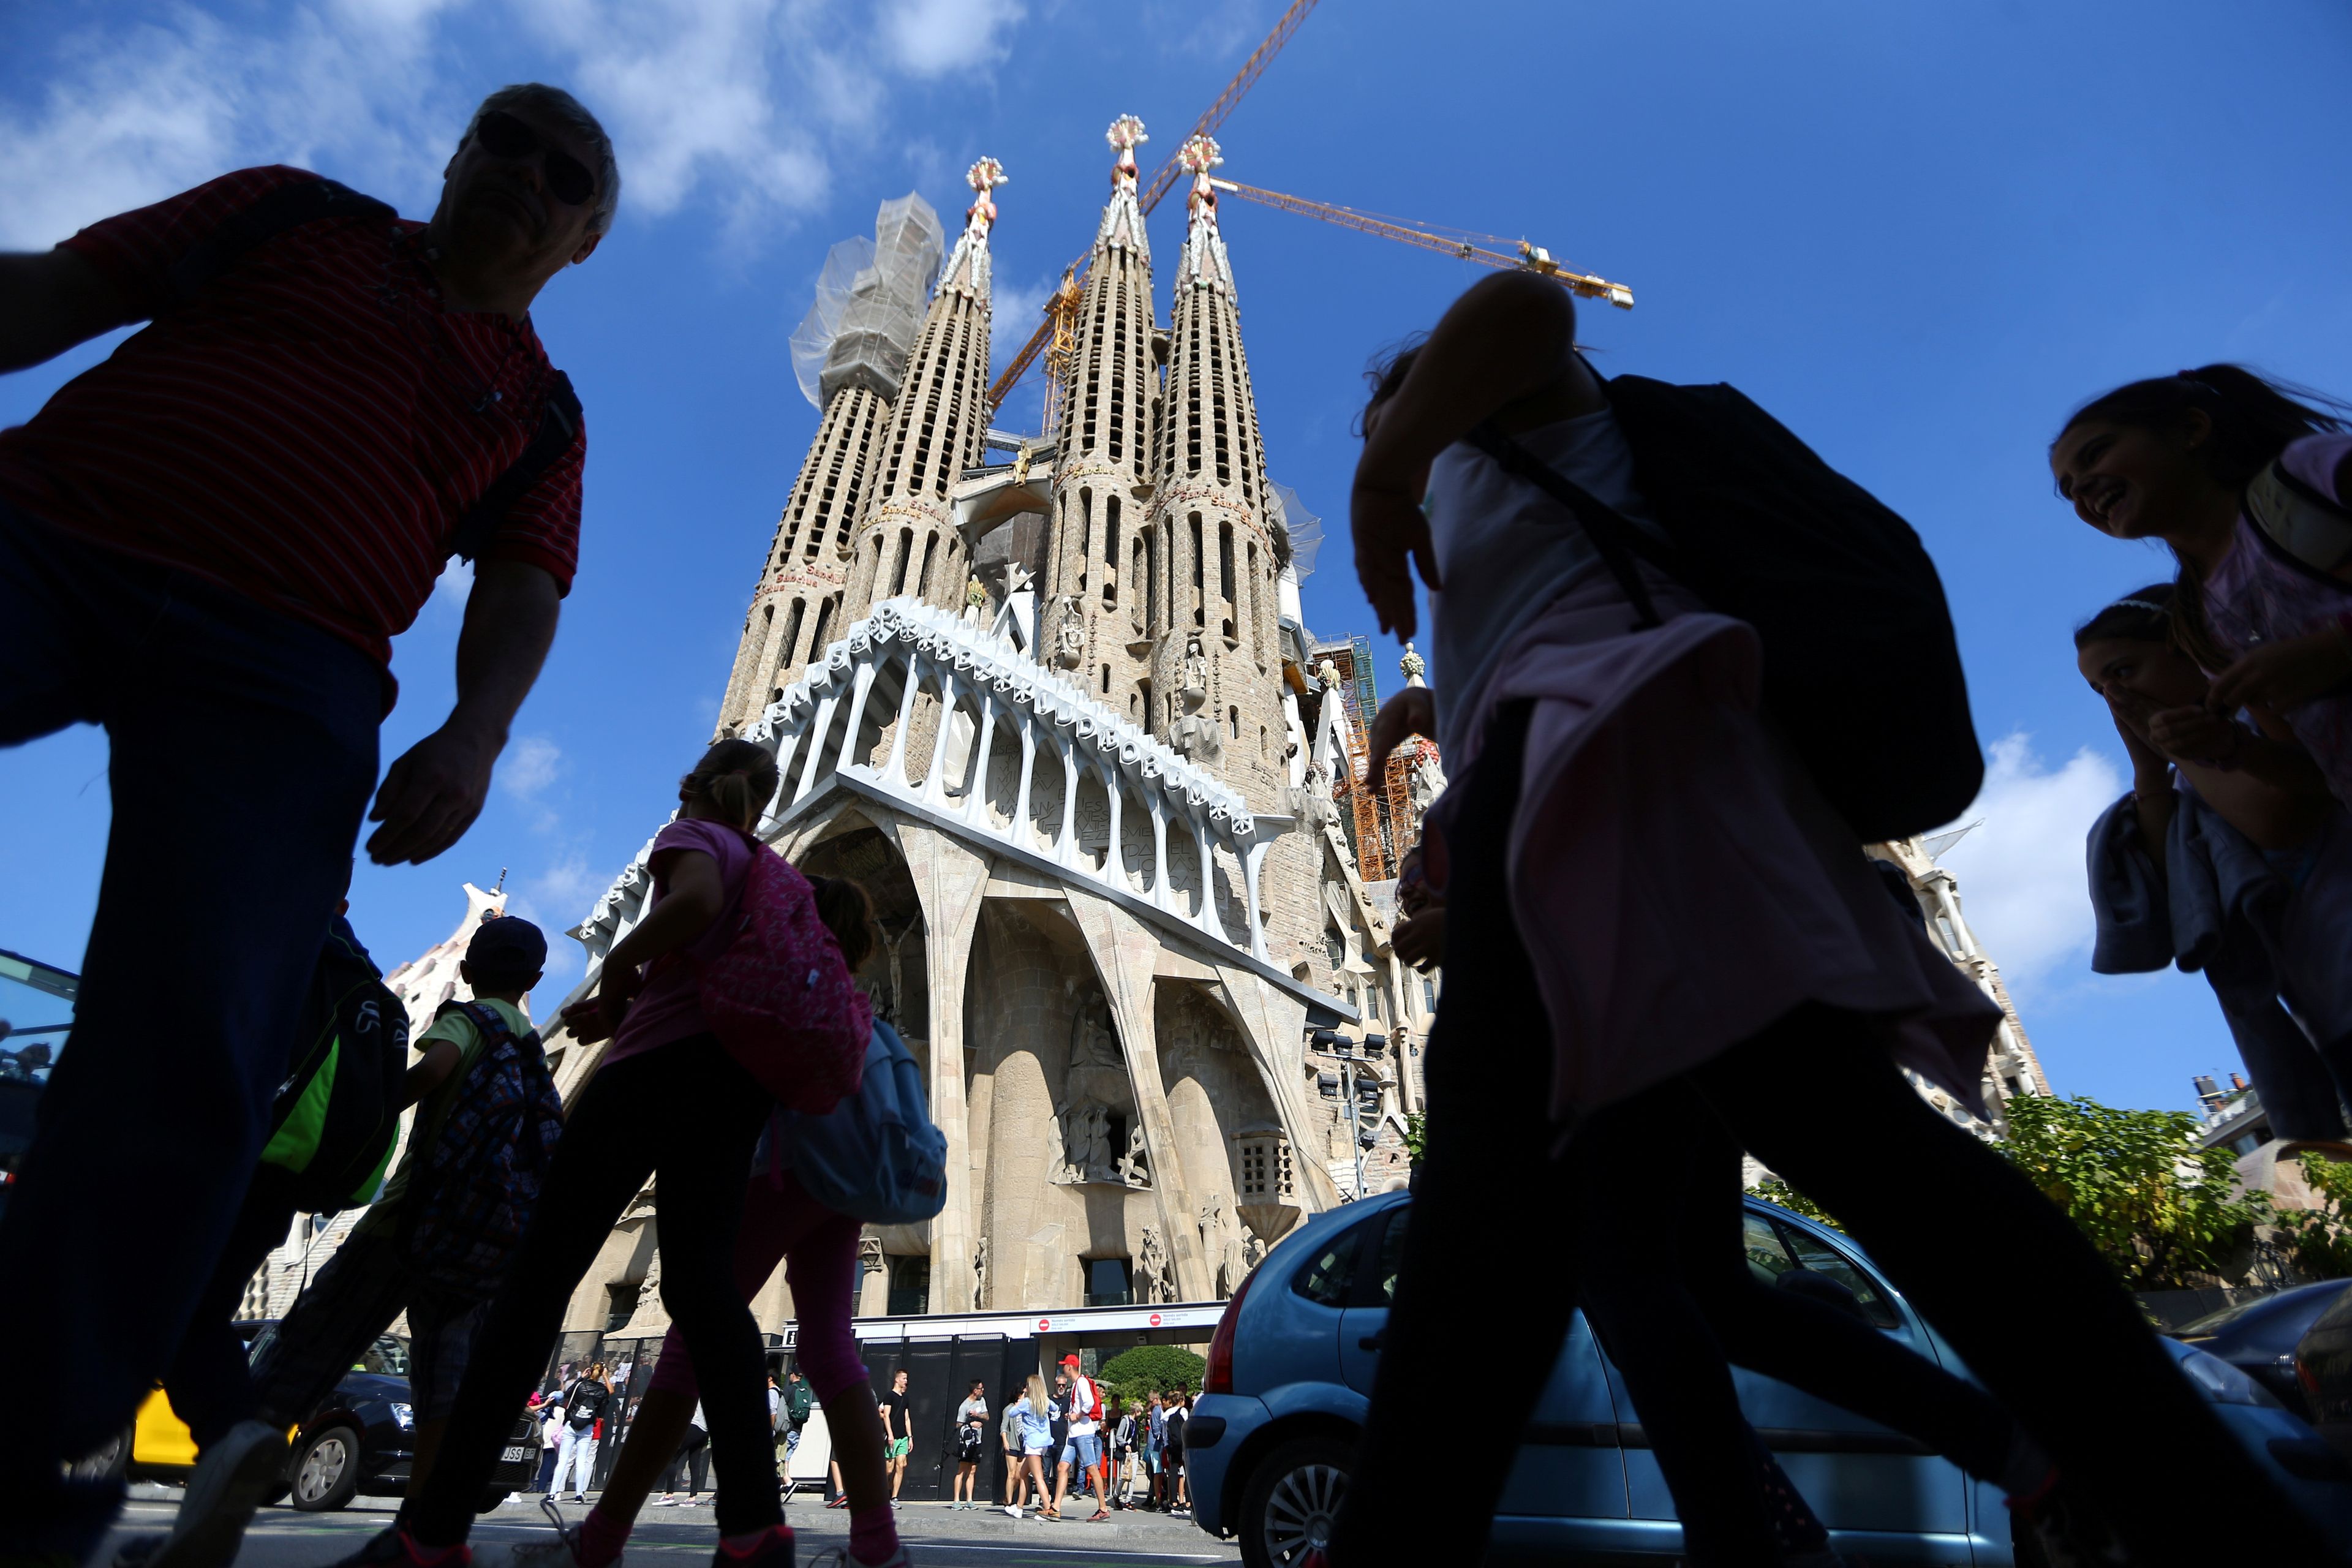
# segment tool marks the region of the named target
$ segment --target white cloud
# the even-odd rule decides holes
[[[912,75],[932,78],[961,67],[992,61],[1007,51],[1002,36],[1023,17],[1025,8],[1016,0],[888,0],[880,12],[880,36],[897,63]]]
[[[523,879],[515,889],[508,910],[540,926],[549,938],[550,951],[546,969],[550,981],[567,980],[584,969],[584,958],[578,944],[562,935],[585,917],[596,899],[609,887],[613,874],[592,872],[584,853],[575,849],[563,854],[536,875]]]
[[[562,773],[563,760],[562,749],[552,739],[542,735],[529,735],[513,740],[503,754],[498,771],[499,784],[519,801],[532,803]]]
[[[2029,735],[2020,731],[1997,741],[1990,748],[1984,788],[1960,821],[1983,823],[1941,858],[1957,878],[1969,926],[2012,986],[2030,986],[2069,963],[2085,959],[2094,931],[2084,866],[2085,836],[2097,815],[2124,793],[2124,779],[2114,761],[2086,746],[2053,772],[2033,751]]]
[[[1024,8],[1013,0],[901,0],[877,10],[845,0],[497,0],[464,6],[448,0],[303,0],[283,7],[238,6],[218,16],[187,4],[160,7],[142,23],[58,30],[51,57],[24,74],[42,85],[0,100],[0,247],[43,247],[86,224],[247,163],[279,161],[323,167],[417,214],[430,207],[443,165],[478,92],[497,80],[534,76],[572,87],[614,132],[624,176],[623,222],[707,200],[739,239],[811,209],[827,195],[833,151],[868,153],[877,118],[891,113],[893,89],[1003,54]]]

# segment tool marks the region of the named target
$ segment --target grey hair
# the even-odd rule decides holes
[[[622,184],[613,142],[597,119],[572,95],[562,89],[540,83],[512,84],[492,92],[478,104],[460,141],[460,149],[471,140],[482,118],[490,112],[521,108],[541,112],[589,142],[596,154],[597,203],[589,225],[590,233],[599,235],[607,231],[616,210]]]

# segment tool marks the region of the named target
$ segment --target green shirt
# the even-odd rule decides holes
[[[420,1054],[444,1039],[457,1044],[461,1053],[457,1068],[416,1105],[407,1142],[400,1161],[368,1217],[373,1221],[379,1213],[390,1219],[392,1207],[404,1193],[420,1151],[433,1146],[458,1091],[482,1051],[484,1036],[464,1011],[457,1009],[432,1025],[411,1043]],[[476,999],[494,1011],[518,1037],[530,1033],[533,1026],[516,1005],[488,997]]]

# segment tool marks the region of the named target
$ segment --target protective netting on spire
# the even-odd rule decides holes
[[[1323,537],[1321,520],[1306,509],[1297,491],[1286,485],[1270,481],[1268,486],[1274,504],[1270,509],[1269,521],[1275,530],[1277,561],[1293,568],[1297,580],[1302,583],[1311,574]]]
[[[812,404],[822,409],[843,385],[861,384],[887,398],[895,398],[944,248],[944,232],[936,213],[919,195],[911,194],[880,205],[875,239],[857,237],[839,242],[829,251],[816,286],[814,301],[791,339],[792,360],[797,383]]]

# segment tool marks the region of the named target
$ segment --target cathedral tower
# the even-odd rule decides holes
[[[979,462],[991,413],[988,404],[992,275],[987,238],[997,215],[991,192],[1008,179],[997,160],[983,156],[967,173],[975,195],[910,358],[875,463],[868,509],[853,534],[843,627],[879,601],[909,594],[943,607],[961,608],[969,566],[968,552],[954,526],[949,489],[965,468]]]
[[[1223,161],[1214,140],[1197,134],[1181,151],[1178,161],[1192,178],[1187,237],[1174,278],[1167,381],[1158,424],[1157,473],[1149,535],[1159,560],[1150,610],[1151,689],[1160,695],[1152,727],[1180,751],[1215,772],[1261,811],[1272,811],[1285,775],[1282,754],[1286,739],[1273,716],[1281,711],[1280,657],[1276,643],[1278,574],[1258,417],[1241,341],[1233,272],[1219,225],[1211,171]]]
[[[887,427],[915,327],[923,317],[926,289],[939,264],[942,237],[935,212],[917,195],[882,203],[874,242],[850,239],[834,248],[809,318],[794,336],[795,363],[803,388],[824,413],[784,509],[757,586],[718,720],[719,736],[737,735],[751,725],[846,624],[842,615],[851,531],[864,505],[875,447]],[[800,361],[806,334],[810,363]]]
[[[1115,153],[1111,195],[1102,213],[1075,325],[1077,342],[1054,427],[1060,442],[1048,535],[1040,645],[1047,660],[1104,705],[1145,728],[1155,728],[1150,662],[1151,587],[1157,558],[1144,525],[1153,475],[1150,444],[1160,402],[1150,249],[1137,190],[1136,146],[1147,139],[1141,120],[1124,114],[1110,126],[1106,137]]]

